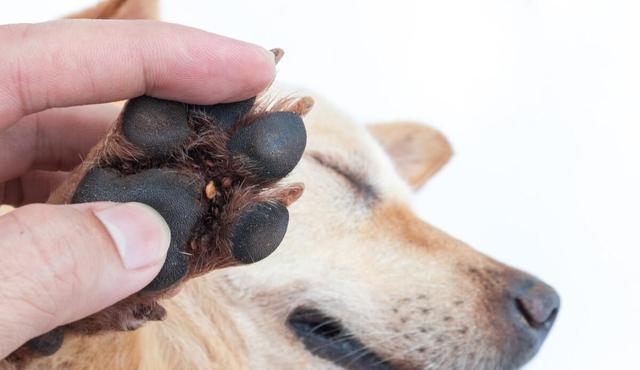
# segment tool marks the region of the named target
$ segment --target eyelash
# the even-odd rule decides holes
[[[309,155],[315,162],[332,171],[350,183],[354,188],[357,194],[358,194],[364,198],[369,202],[379,199],[373,186],[369,184],[363,176],[358,174],[350,169],[340,165],[338,161],[325,154],[317,152],[311,152]]]

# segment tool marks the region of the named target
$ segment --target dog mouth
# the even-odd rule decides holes
[[[300,307],[294,310],[287,319],[287,325],[310,353],[333,363],[347,370],[399,370],[360,341],[354,334],[341,324],[340,320],[330,316],[317,309]]]

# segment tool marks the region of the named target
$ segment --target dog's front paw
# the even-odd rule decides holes
[[[51,201],[57,203],[78,203],[102,201],[127,202],[140,202],[151,206],[163,216],[171,230],[171,242],[166,261],[157,277],[140,292],[96,314],[31,340],[25,347],[40,355],[52,355],[62,344],[64,332],[94,333],[106,330],[134,330],[149,320],[161,320],[166,314],[158,300],[177,287],[181,282],[220,267],[256,262],[270,255],[285,236],[289,215],[286,207],[298,198],[303,190],[302,184],[282,185],[278,182],[294,168],[302,156],[306,142],[306,134],[301,116],[310,109],[311,101],[307,98],[285,101],[269,105],[256,103],[256,98],[234,103],[199,106],[142,96],[129,101],[107,138],[92,151],[87,159]]]

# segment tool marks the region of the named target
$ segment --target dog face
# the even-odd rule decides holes
[[[28,369],[219,369],[398,370],[429,369],[452,370],[510,370],[519,368],[536,353],[552,325],[559,309],[559,298],[551,288],[531,276],[494,261],[419,219],[410,209],[411,185],[416,189],[447,160],[451,153],[445,139],[429,127],[411,124],[369,127],[357,126],[321,100],[305,120],[308,132],[308,145],[302,161],[287,180],[306,183],[305,194],[292,206],[288,233],[279,248],[271,256],[252,265],[220,269],[185,283],[180,293],[162,303],[169,314],[164,322],[150,323],[133,332],[112,332],[95,336],[70,336],[56,355],[35,360]]]
[[[321,99],[306,119],[309,140],[303,160],[288,180],[306,184],[305,193],[290,209],[289,231],[279,248],[268,258],[250,266],[222,269],[188,282],[181,293],[164,303],[169,313],[167,320],[129,333],[110,333],[93,337],[70,337],[57,355],[34,362],[31,368],[90,369],[116,368],[163,369],[183,368],[196,369],[285,369],[402,370],[425,369],[456,370],[516,370],[534,356],[554,322],[559,306],[559,297],[549,286],[526,274],[495,261],[419,219],[411,210],[411,188],[417,189],[447,161],[451,153],[448,143],[439,133],[425,126],[410,124],[358,126]],[[157,12],[156,2],[152,0],[107,1],[77,16],[92,18],[151,18]]]
[[[449,157],[448,145],[442,137],[429,128],[414,125],[380,126],[369,130],[354,124],[321,102],[306,119],[310,139],[304,159],[291,177],[291,181],[303,181],[306,186],[305,195],[291,208],[291,222],[288,233],[279,249],[265,261],[250,267],[223,270],[218,277],[227,281],[237,322],[247,347],[247,354],[254,368],[363,369],[517,369],[537,352],[557,314],[559,302],[556,292],[531,276],[503,265],[475,251],[463,243],[420,220],[410,209],[410,190],[402,177],[418,185]],[[373,135],[379,136],[385,148],[377,143]]]

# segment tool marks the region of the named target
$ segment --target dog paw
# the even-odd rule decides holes
[[[106,330],[134,330],[150,320],[162,320],[167,314],[158,301],[172,292],[184,281],[215,269],[232,265],[253,263],[271,255],[285,235],[289,217],[286,207],[298,198],[303,190],[302,184],[281,185],[280,180],[293,170],[302,156],[306,142],[306,133],[301,116],[308,112],[312,104],[310,98],[283,101],[275,104],[257,103],[255,98],[235,103],[200,106],[142,96],[129,101],[104,141],[92,150],[88,157],[51,200],[55,203],[78,203],[102,201],[125,202],[140,202],[151,206],[163,216],[171,230],[171,242],[165,263],[156,278],[140,292],[94,315],[62,327],[30,341],[25,347],[38,355],[50,355],[62,346],[64,332],[91,334]]]

